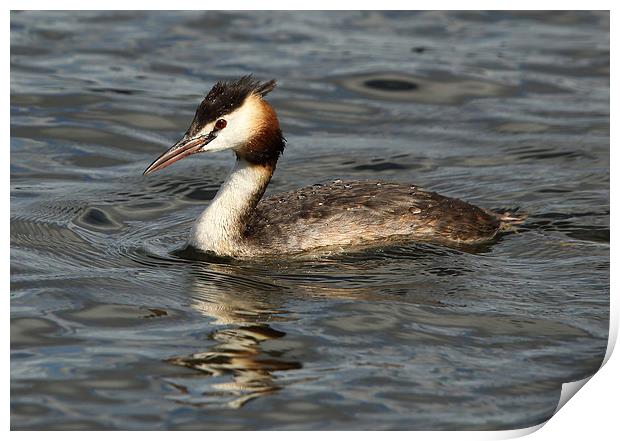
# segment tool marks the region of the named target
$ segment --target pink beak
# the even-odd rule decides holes
[[[142,174],[146,175],[164,168],[179,160],[191,155],[199,152],[201,148],[213,140],[215,136],[211,134],[192,138],[184,137],[156,159]]]

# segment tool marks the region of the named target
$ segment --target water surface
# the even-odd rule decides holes
[[[14,12],[11,19],[11,426],[17,429],[513,429],[538,424],[553,415],[562,384],[594,373],[606,349],[609,309],[609,13],[527,12],[354,12],[302,13]],[[288,145],[268,192],[273,193],[338,178],[379,179],[412,183],[492,209],[520,209],[530,216],[520,231],[476,252],[413,244],[309,261],[214,262],[176,255],[193,221],[216,192],[233,161],[228,153],[197,156],[148,177],[140,175],[147,165],[185,131],[202,96],[215,81],[250,73],[261,79],[277,78],[281,86],[268,97],[279,114]]]

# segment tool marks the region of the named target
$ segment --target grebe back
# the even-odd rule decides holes
[[[314,252],[337,252],[413,241],[457,245],[472,245],[491,241],[522,218],[508,214],[500,214],[409,185],[372,181],[337,181],[327,184],[319,184],[262,198],[285,146],[285,142],[274,109],[263,99],[276,85],[274,80],[262,83],[246,75],[235,82],[217,82],[198,107],[193,121],[181,140],[155,160],[145,171],[146,176],[194,153],[233,150],[236,156],[235,165],[211,203],[197,219],[190,232],[188,245],[199,250],[237,258],[286,255]]]

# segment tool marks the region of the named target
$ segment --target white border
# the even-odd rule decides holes
[[[618,312],[616,296],[613,289],[610,316],[610,337],[604,367],[584,386],[579,399],[569,401],[564,407],[558,406],[559,412],[545,424],[526,429],[511,431],[485,432],[393,432],[379,434],[374,432],[360,432],[344,434],[340,432],[321,432],[321,437],[333,438],[345,436],[360,438],[383,436],[410,440],[413,435],[418,439],[503,439],[521,436],[534,432],[541,427],[546,426],[531,436],[541,440],[561,438],[580,439],[587,437],[609,438],[609,434],[618,433],[616,419],[618,383],[618,358],[610,359],[617,338],[618,324]],[[611,10],[611,38],[613,47],[615,25],[618,21],[611,1],[539,1],[525,0],[517,2],[475,1],[462,2],[454,1],[420,1],[412,2],[385,0],[379,3],[366,1],[344,2],[317,0],[310,2],[292,2],[276,1],[250,2],[246,0],[228,0],[224,3],[177,0],[173,2],[160,0],[123,2],[117,0],[99,1],[58,1],[51,3],[43,1],[8,2],[9,9],[160,9],[165,10],[219,8],[232,10],[275,9],[410,9],[413,5],[417,9],[449,10],[458,9],[502,9],[529,10],[544,9]],[[5,358],[3,416],[6,420],[4,427],[8,430],[10,424],[9,401],[10,372],[9,345],[10,338],[9,319],[3,341]],[[294,436],[302,439],[316,436],[314,432],[300,432],[293,435],[287,432],[228,432],[225,437],[282,438]],[[9,216],[5,214],[2,220],[5,233],[2,237],[6,257],[3,261],[7,284],[10,280],[9,261],[10,257],[9,232]],[[83,432],[46,432],[45,437],[60,439],[83,437]],[[10,77],[8,73],[9,45],[5,44],[2,48],[7,66],[4,70],[9,87],[5,88],[6,103],[10,101]],[[4,174],[5,181],[4,204],[8,211],[10,203],[10,171]],[[40,434],[34,432],[11,432],[10,436],[16,439],[29,439]],[[5,141],[10,133],[10,114],[9,105],[2,107],[5,114]],[[8,10],[3,17],[3,24],[10,40],[10,15]],[[6,146],[2,151],[5,167],[10,168],[10,149]],[[88,436],[96,439],[111,436],[106,432],[91,432]],[[115,432],[114,436],[124,438],[135,437],[134,432]],[[149,432],[148,437],[160,438],[169,435],[164,432]],[[612,225],[616,193],[611,192]],[[611,139],[617,139],[617,128],[611,124]],[[617,232],[611,228],[611,243],[616,243]],[[612,51],[611,72],[617,72],[616,65]],[[611,149],[611,163],[613,168],[617,154]],[[6,312],[10,315],[10,300],[8,295]],[[615,180],[612,173],[611,186],[613,190]],[[616,102],[612,98],[611,115]],[[612,250],[611,261],[615,261]]]

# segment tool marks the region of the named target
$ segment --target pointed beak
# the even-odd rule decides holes
[[[146,175],[164,168],[179,160],[198,152],[203,147],[214,139],[216,135],[210,134],[192,138],[184,137],[156,159],[142,174]]]

